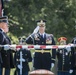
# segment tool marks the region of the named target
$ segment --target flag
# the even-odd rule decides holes
[[[0,0],[0,16],[4,15],[3,14],[2,11],[4,8],[3,4],[3,0]]]

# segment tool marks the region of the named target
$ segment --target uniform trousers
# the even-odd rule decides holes
[[[4,74],[5,75],[10,75],[10,69],[5,69]],[[4,68],[0,68],[0,75],[2,75],[3,69]]]
[[[61,72],[59,70],[57,75],[70,75],[70,73],[68,72]]]
[[[0,75],[2,75],[2,68],[0,66]]]
[[[22,72],[22,75],[28,75],[28,71],[24,71],[26,72]],[[18,69],[18,75],[20,75],[20,71]]]

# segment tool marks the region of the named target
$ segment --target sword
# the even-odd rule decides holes
[[[23,66],[22,68],[22,62],[25,62],[25,59],[23,59],[22,54],[22,50],[20,50],[20,65],[19,63],[18,67],[20,70],[20,75],[22,75],[22,70]]]

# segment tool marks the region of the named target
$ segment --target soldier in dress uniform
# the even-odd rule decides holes
[[[45,33],[45,28],[47,27],[45,25],[46,24],[46,21],[45,20],[39,20],[39,21],[37,21],[37,24],[39,26],[38,28],[40,29],[33,33],[31,35],[26,38],[26,42],[27,44],[33,44],[33,45],[55,45],[55,41],[53,35],[52,34],[47,34],[47,33]],[[33,63],[34,69],[46,69],[46,70],[50,70],[51,69],[51,64],[53,65],[55,61],[56,50],[52,50],[52,54],[50,53],[51,50],[50,49],[35,49],[35,54],[34,54],[34,61],[33,61],[34,63]],[[38,31],[38,32],[37,31]]]
[[[8,49],[5,47],[1,49],[0,50],[0,75],[2,75],[3,70],[5,70],[4,73],[4,75],[10,75],[10,68],[13,68],[14,66],[13,62],[13,58],[11,50],[5,51]],[[6,34],[9,30],[8,25],[8,17],[6,16],[2,17],[0,17],[0,45],[4,45],[9,44],[10,45],[11,44],[11,40],[9,38]]]
[[[76,47],[73,47],[71,51],[71,55],[72,53],[71,58],[71,68],[73,71],[71,75],[76,75]],[[74,37],[71,43],[74,44],[76,44],[76,37]]]
[[[19,75],[28,75],[29,70],[30,70],[29,66],[29,62],[32,62],[32,58],[31,53],[28,49],[21,49],[17,51],[16,52],[14,57],[15,61],[16,71],[18,74]],[[25,43],[24,39],[25,40],[24,38],[19,38],[19,43],[22,45],[26,44]]]
[[[70,72],[70,52],[71,48],[61,48],[63,49],[58,49],[57,52],[58,65],[58,73],[57,71],[58,74],[56,75],[70,75],[69,70]],[[67,38],[65,37],[60,37],[59,39],[58,37],[58,41],[60,45],[66,45]]]

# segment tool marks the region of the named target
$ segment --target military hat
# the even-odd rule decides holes
[[[62,41],[66,41],[68,39],[65,37],[60,37],[59,39],[58,37],[58,42]]]
[[[8,17],[6,16],[2,16],[4,17],[0,17],[0,23],[3,22],[8,23]]]
[[[38,26],[45,26],[46,20],[38,20],[37,23]]]

